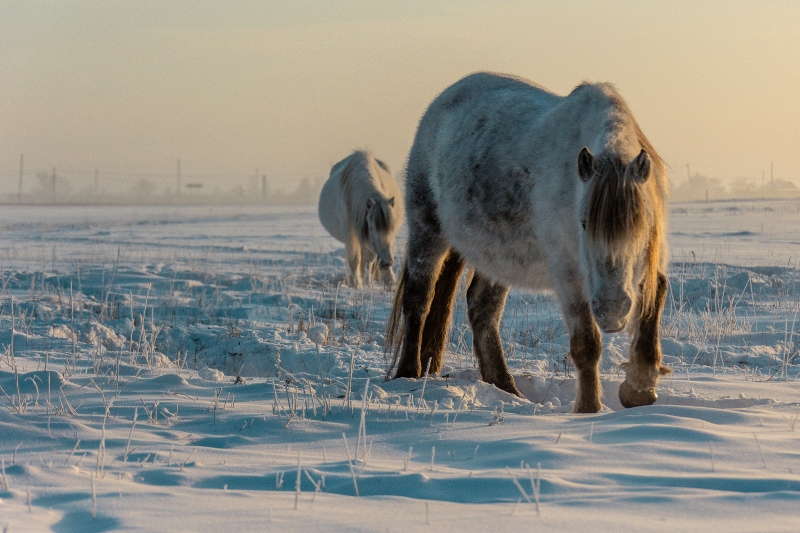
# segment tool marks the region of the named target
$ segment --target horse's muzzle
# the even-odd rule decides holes
[[[627,325],[627,320],[620,320],[613,323],[609,323],[608,321],[601,321],[596,318],[598,325],[603,333],[610,333],[608,334],[618,333],[624,330]]]
[[[598,325],[604,333],[616,333],[622,331],[627,326],[628,318],[632,304],[631,298],[626,297],[616,301],[610,302],[593,299],[591,302],[591,310]]]
[[[389,259],[388,261],[380,260],[379,261],[379,267],[384,270],[390,268],[393,264],[393,259]]]

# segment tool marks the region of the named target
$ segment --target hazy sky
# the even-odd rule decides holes
[[[555,1],[333,1],[68,1],[0,0],[0,180],[17,183],[20,153],[24,153],[26,174],[55,167],[75,172],[109,171],[172,176],[178,157],[187,176],[222,176],[234,183],[258,168],[272,178],[327,175],[331,165],[357,147],[369,147],[396,170],[402,169],[419,118],[429,102],[448,85],[473,71],[492,70],[524,76],[562,95],[584,80],[614,82],[628,101],[642,127],[678,179],[685,179],[687,166],[713,177],[760,177],[774,161],[775,175],[800,183],[800,3],[796,1]]]

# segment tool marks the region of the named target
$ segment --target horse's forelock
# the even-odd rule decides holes
[[[390,229],[391,223],[391,211],[387,201],[381,198],[380,200],[376,202],[372,210],[374,218],[374,222],[375,228],[378,232],[385,233]]]
[[[617,157],[600,156],[595,161],[596,174],[589,183],[584,224],[589,239],[602,244],[615,255],[631,251],[631,245],[647,237],[650,229],[651,214],[647,204],[647,194],[643,185],[626,176],[626,165]]]
[[[361,239],[366,241],[369,237],[369,222],[367,217],[366,215],[360,225]]]
[[[369,232],[369,226],[370,218],[376,232],[381,235],[387,234],[392,228],[392,214],[390,206],[387,200],[379,197],[373,197],[373,205],[371,209],[365,211],[363,220],[361,223],[361,230],[363,238],[368,238]]]

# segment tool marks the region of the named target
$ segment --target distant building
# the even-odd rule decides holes
[[[764,184],[758,188],[757,193],[760,196],[777,197],[781,197],[790,196],[788,197],[800,196],[800,189],[792,182],[779,179],[772,180]]]

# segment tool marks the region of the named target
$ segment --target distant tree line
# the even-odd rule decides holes
[[[280,181],[288,185],[287,189],[272,187],[266,175],[252,177],[244,183],[240,182],[234,184],[220,179],[193,180],[190,175],[176,181],[168,178],[166,183],[164,177],[136,177],[104,176],[96,171],[92,183],[83,176],[69,177],[60,173],[54,168],[50,171],[37,171],[33,180],[27,182],[24,190],[21,179],[18,192],[5,194],[2,200],[6,203],[44,204],[184,204],[316,204],[325,178],[308,176],[293,179],[289,178]]]
[[[792,182],[778,178],[762,179],[760,183],[753,179],[741,177],[732,180],[726,184],[718,178],[712,178],[699,173],[692,173],[686,180],[677,183],[671,182],[671,200],[676,201],[707,201],[738,198],[775,198],[800,197],[800,189]]]

